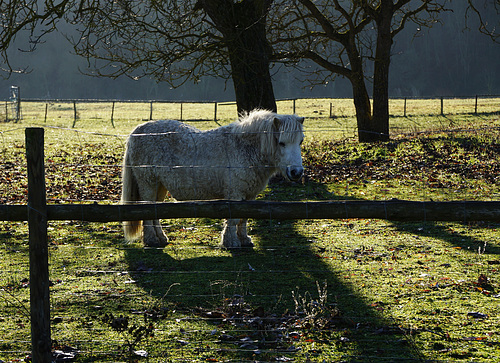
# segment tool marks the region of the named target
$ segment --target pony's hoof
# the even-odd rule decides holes
[[[238,243],[227,243],[221,242],[218,247],[221,249],[227,249],[229,250],[234,249],[249,248],[253,248],[254,246],[254,244],[250,241],[246,242],[248,243],[243,243],[239,240],[238,239]]]
[[[167,238],[163,239],[157,238],[153,238],[145,240],[144,241],[144,246],[147,247],[151,247],[160,248],[164,247],[168,244],[168,240]]]
[[[236,240],[230,239],[222,239],[219,245],[219,248],[224,249],[228,249],[239,248],[241,247],[241,243],[239,239],[234,239]]]
[[[222,243],[220,243],[218,247],[223,250],[227,250],[238,249],[242,247],[239,245],[226,245]]]
[[[245,237],[240,239],[241,245],[241,247],[249,248],[253,248],[254,246],[254,245],[250,237]]]

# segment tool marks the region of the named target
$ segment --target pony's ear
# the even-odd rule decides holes
[[[272,131],[274,141],[276,145],[278,144],[280,137],[280,131],[281,121],[280,119],[275,117],[273,121],[272,128],[273,133]]]
[[[298,117],[297,120],[300,124],[303,124],[305,119],[304,117]]]
[[[281,120],[280,119],[275,117],[273,121],[273,130],[274,132],[278,132],[280,128],[281,122]]]

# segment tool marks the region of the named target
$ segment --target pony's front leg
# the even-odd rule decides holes
[[[247,219],[240,219],[238,224],[237,225],[237,235],[242,247],[254,247],[254,245],[252,242],[251,238],[248,236],[247,231]]]
[[[223,248],[230,248],[241,247],[241,242],[238,237],[237,230],[237,226],[240,220],[236,219],[227,219],[224,223],[224,228],[222,233],[220,247]]]
[[[163,247],[167,245],[168,241],[167,237],[163,231],[159,220],[143,220],[143,241],[145,246],[152,247]]]

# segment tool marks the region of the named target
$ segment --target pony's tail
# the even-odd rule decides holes
[[[123,165],[122,174],[122,187],[121,204],[130,204],[128,203],[139,201],[140,199],[138,184],[132,169],[128,163],[128,152],[126,152]],[[142,220],[136,221],[124,221],[123,225],[125,240],[130,242],[141,238],[143,227]]]

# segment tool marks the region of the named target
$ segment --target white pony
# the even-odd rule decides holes
[[[124,158],[122,176],[123,187],[121,201],[125,204],[144,201],[163,201],[168,193],[178,201],[219,199],[236,200],[252,200],[265,188],[270,177],[279,171],[291,181],[297,181],[302,177],[303,171],[300,145],[304,137],[303,130],[304,118],[293,115],[280,115],[266,110],[254,110],[242,116],[239,120],[228,125],[207,131],[202,131],[196,128],[177,121],[165,120],[148,122],[138,126],[129,136]],[[132,240],[140,238],[143,230],[143,241],[146,246],[165,246],[168,240],[161,228],[159,220],[124,222],[125,239]],[[229,219],[225,223],[220,246],[226,248],[254,246],[247,234],[247,220]]]

